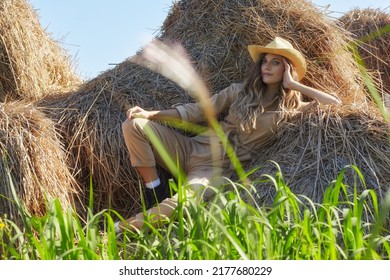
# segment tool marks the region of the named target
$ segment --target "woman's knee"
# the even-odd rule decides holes
[[[125,134],[130,133],[133,131],[138,131],[143,130],[144,127],[148,121],[147,119],[137,118],[133,119],[126,119],[122,124],[122,132]]]

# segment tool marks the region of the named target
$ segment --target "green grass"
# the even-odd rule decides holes
[[[0,247],[1,259],[46,260],[68,259],[75,260],[128,260],[132,259],[153,260],[286,260],[322,260],[341,259],[350,260],[373,259],[389,259],[390,249],[390,231],[383,226],[390,210],[390,193],[380,205],[374,191],[368,189],[359,194],[355,191],[348,195],[354,187],[345,185],[343,181],[344,169],[327,189],[322,204],[317,204],[306,197],[293,194],[283,179],[280,169],[275,175],[264,175],[263,181],[272,182],[276,190],[273,204],[267,207],[258,205],[251,197],[250,186],[232,182],[211,201],[201,202],[190,199],[181,201],[171,221],[162,227],[157,229],[147,226],[137,234],[127,232],[117,237],[114,232],[112,215],[117,218],[118,214],[108,210],[94,214],[90,211],[86,223],[82,223],[73,209],[63,211],[58,199],[48,200],[47,213],[44,217],[33,217],[19,206],[25,224],[20,228],[4,216],[0,221]],[[362,181],[361,172],[354,166],[350,166],[359,176]]]

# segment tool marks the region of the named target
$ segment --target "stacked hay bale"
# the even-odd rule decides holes
[[[291,41],[295,47],[302,51],[308,61],[308,74],[303,82],[320,89],[338,94],[345,103],[361,110],[373,110],[369,100],[356,62],[345,47],[353,40],[347,33],[325,18],[324,14],[308,1],[300,0],[274,1],[268,0],[261,1],[183,0],[174,4],[161,29],[158,39],[180,43],[189,53],[197,70],[214,93],[234,82],[241,81],[248,65],[251,61],[246,48],[248,44],[266,44],[275,36],[281,36]],[[161,76],[135,64],[130,60],[126,60],[87,83],[76,92],[61,96],[48,96],[38,102],[39,106],[47,108],[46,112],[54,122],[58,123],[67,148],[71,153],[72,164],[78,172],[78,181],[89,188],[88,181],[92,179],[96,210],[110,207],[127,216],[139,210],[139,183],[135,171],[131,168],[121,131],[121,124],[125,119],[125,113],[128,107],[136,105],[149,109],[166,109],[176,104],[191,101],[191,98],[176,85]],[[285,136],[294,139],[300,135],[308,144],[316,140],[298,130],[294,132],[288,129]],[[276,145],[269,148],[268,158],[261,158],[261,162],[277,157],[278,150]],[[319,177],[323,170],[315,168],[306,171],[306,176]],[[289,158],[290,165],[299,164],[299,158]],[[342,134],[343,126],[349,126],[348,121],[335,128]],[[259,163],[256,158],[251,165],[256,167]],[[375,172],[380,171],[386,167],[381,164]],[[358,165],[366,159],[356,159]],[[339,170],[333,170],[334,179]]]
[[[366,9],[354,9],[339,18],[339,24],[351,33],[358,45],[358,51],[368,71],[372,73],[376,83],[378,86],[378,91],[387,102],[387,107],[390,107],[390,51],[389,47],[390,37],[390,14],[384,10],[368,8]]]
[[[51,39],[39,23],[39,19],[36,13],[26,0],[3,0],[0,4],[0,102],[7,100],[16,100],[25,99],[36,100],[48,94],[53,94],[57,92],[66,92],[75,88],[82,82],[73,70],[69,58],[63,49],[55,42]]]
[[[40,216],[46,214],[46,202],[51,198],[58,198],[65,209],[74,205],[74,197],[78,192],[76,183],[66,163],[65,151],[56,131],[54,123],[47,119],[45,115],[32,105],[21,101],[0,103],[0,186],[0,213],[5,214],[21,225],[18,207],[13,194],[14,189],[23,208],[31,214]]]
[[[356,186],[359,195],[364,189],[373,189],[381,199],[389,189],[390,175],[390,161],[389,124],[374,111],[364,110],[357,110],[348,106],[333,108],[324,106],[311,111],[302,116],[298,116],[296,120],[284,123],[279,129],[274,141],[270,142],[256,157],[251,164],[253,168],[259,168],[253,175],[254,180],[262,178],[262,174],[275,174],[279,169],[270,159],[278,164],[283,174],[285,181],[295,194],[306,196],[316,203],[321,203],[326,189],[337,177],[345,167],[349,166],[344,173],[343,181],[348,187],[348,193],[352,195]],[[272,202],[275,194],[275,187],[271,185],[254,183],[257,189],[257,196],[259,200],[268,204]],[[360,179],[358,173],[351,165],[356,166],[364,177],[364,182]]]
[[[30,103],[45,96],[69,91],[78,87],[81,81],[73,71],[69,58],[61,47],[53,41],[41,26],[37,15],[28,2],[24,0],[2,0],[0,4],[0,154],[0,213],[5,213],[19,224],[21,224],[17,206],[14,200],[13,189],[19,198],[22,207],[32,215],[44,215],[46,210],[46,199],[53,197],[58,198],[64,208],[72,206],[78,194],[77,184],[67,164],[66,153],[56,130],[56,125],[38,109]]]

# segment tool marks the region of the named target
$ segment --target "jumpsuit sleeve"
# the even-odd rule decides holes
[[[230,106],[235,99],[237,94],[241,91],[242,85],[235,83],[224,89],[218,93],[213,95],[210,100],[216,110],[216,113],[219,114],[224,112],[228,110]],[[180,115],[182,120],[187,122],[198,123],[204,121],[205,119],[204,113],[199,103],[190,103],[176,107]]]

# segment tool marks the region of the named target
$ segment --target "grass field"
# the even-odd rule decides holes
[[[48,213],[43,217],[32,217],[19,205],[20,213],[24,222],[23,227],[19,227],[4,216],[0,221],[0,245],[1,259],[46,260],[68,259],[73,260],[129,260],[133,259],[152,260],[302,260],[318,260],[341,259],[350,260],[373,259],[389,259],[390,251],[390,232],[383,227],[390,208],[390,193],[382,204],[378,204],[377,197],[373,191],[369,190],[346,197],[347,189],[355,187],[343,184],[343,172],[329,185],[322,204],[315,204],[306,197],[293,194],[283,180],[282,171],[272,175],[265,175],[261,180],[272,182],[276,190],[275,202],[268,207],[256,205],[251,195],[250,187],[231,182],[229,189],[220,193],[210,202],[197,203],[192,198],[187,201],[182,200],[172,219],[163,226],[157,229],[147,225],[137,234],[126,232],[119,236],[114,233],[112,217],[116,214],[108,210],[96,214],[90,213],[86,224],[82,223],[74,211],[70,209],[64,212],[57,199],[48,200]],[[356,172],[360,180],[364,180],[356,166],[347,166]]]

